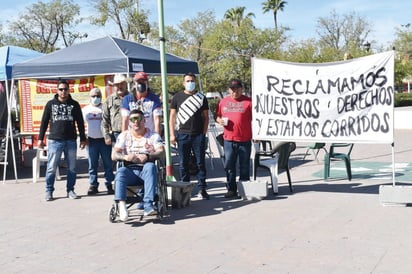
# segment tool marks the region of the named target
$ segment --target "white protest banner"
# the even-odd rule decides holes
[[[394,52],[390,51],[340,62],[313,64],[291,63],[264,59],[252,58],[252,65],[253,138],[257,140],[275,140],[313,142],[387,143],[393,143],[394,72]]]

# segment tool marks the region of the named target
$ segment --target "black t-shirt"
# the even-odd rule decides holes
[[[184,124],[180,125],[178,132],[185,134],[199,134],[203,133],[204,124],[204,120],[202,114],[203,111],[209,109],[208,102],[206,96],[203,96],[203,104]],[[171,104],[171,109],[175,109],[178,114],[180,107],[185,100],[194,95],[189,95],[182,91],[174,95]]]

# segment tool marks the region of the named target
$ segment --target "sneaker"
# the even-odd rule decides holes
[[[208,200],[210,199],[209,195],[206,190],[207,189],[201,189],[203,190],[199,191],[198,196],[200,198],[205,199],[203,200]]]
[[[128,209],[127,209],[125,201],[119,201],[118,205],[119,207],[119,214],[120,220],[124,222],[128,220]]]
[[[139,202],[137,205],[137,209],[139,210],[143,210],[144,208],[144,203],[143,202]]]
[[[98,193],[98,187],[96,186],[91,185],[88,190],[87,195],[92,196],[90,195],[94,195]]]
[[[145,208],[144,211],[144,216],[153,216],[157,214],[156,210],[152,207],[147,207],[149,208]]]
[[[113,189],[112,184],[108,184],[107,186],[106,184],[107,190],[107,194],[109,195],[113,195],[114,194],[114,190]]]
[[[224,197],[227,198],[240,198],[237,193],[237,191],[232,191],[230,190],[226,193],[225,193]]]
[[[76,193],[72,190],[67,193],[67,197],[71,199],[78,199],[79,198]]]
[[[46,191],[45,200],[46,201],[52,201],[53,199],[53,195],[51,191]]]

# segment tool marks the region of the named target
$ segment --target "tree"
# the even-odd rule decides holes
[[[404,55],[406,54],[408,55],[412,55],[412,32],[409,24],[406,25],[402,26],[402,28],[397,27],[396,29],[395,38],[393,45],[398,52]]]
[[[290,41],[286,52],[283,58],[288,61],[292,62],[305,63],[318,63],[322,61],[319,50],[318,43],[313,38],[305,40],[297,41]]]
[[[208,11],[198,13],[194,19],[187,19],[181,22],[178,26],[180,32],[181,38],[184,38],[180,42],[184,45],[186,45],[186,52],[185,57],[199,62],[202,58],[202,49],[204,42],[205,37],[208,32],[215,27],[216,23],[215,15],[213,11],[208,10]]]
[[[370,25],[367,21],[353,13],[341,15],[337,14],[333,9],[329,17],[319,17],[317,24],[317,32],[320,37],[319,44],[321,49],[330,48],[334,50],[335,60],[340,60],[346,51],[354,57],[356,57],[367,54],[369,50],[364,47],[367,41],[368,36],[371,31],[370,29]]]
[[[204,46],[206,34],[215,28],[216,22],[214,11],[207,10],[206,11],[197,13],[193,19],[186,19],[180,22],[176,28],[170,26],[166,26],[165,36],[166,40],[166,51],[185,58],[198,62],[203,80],[204,83],[208,83],[201,64],[204,64],[205,56]],[[169,77],[168,82],[170,92],[171,91],[182,90],[182,78],[180,77]],[[149,36],[150,38],[154,37],[158,38],[158,33],[153,26],[153,31]],[[154,41],[153,46],[158,46],[158,39],[149,39]],[[202,86],[206,88],[207,84]]]
[[[278,31],[278,27],[277,16],[278,11],[283,11],[285,6],[287,3],[286,1],[278,0],[267,0],[267,1],[262,3],[263,7],[263,13],[272,12],[273,12],[275,28],[276,31]]]
[[[403,28],[396,28],[396,34],[395,32],[396,37],[393,45],[396,50],[397,57],[395,60],[395,86],[401,87],[404,82],[412,82],[412,32],[410,28],[410,24],[401,26]]]
[[[166,41],[165,48],[167,53],[171,53],[176,55],[180,57],[184,57],[190,59],[190,54],[186,50],[186,45],[181,43],[181,41],[184,41],[184,37],[182,37],[182,33],[174,27],[170,26],[165,26],[164,32],[166,36]],[[159,48],[159,29],[157,24],[152,24],[150,33],[147,37],[146,44],[154,48]],[[182,76],[168,76],[168,92],[172,94],[182,89]],[[161,94],[162,86],[161,77],[150,77],[150,88],[157,94]]]
[[[91,0],[92,4],[99,15],[92,17],[91,23],[96,25],[105,26],[109,20],[113,21],[117,26],[122,38],[128,40],[132,38],[136,41],[142,42],[150,31],[150,25],[148,21],[148,12],[139,8],[139,0]]]
[[[180,30],[173,26],[164,26],[164,32],[166,40],[165,48],[167,53],[172,53],[178,56],[189,58],[185,46],[186,42],[185,38]],[[159,28],[156,22],[151,25],[151,31],[147,37],[146,44],[154,48],[159,48],[160,44],[159,43]]]
[[[252,17],[255,17],[255,14],[250,12],[244,16],[244,14],[246,7],[234,7],[236,8],[232,8],[226,11],[224,15],[224,18],[229,20],[234,23],[239,28],[242,22],[243,21]]]
[[[3,26],[4,25],[0,24],[0,47],[6,45],[6,40],[5,35],[3,31]]]
[[[202,77],[206,79],[206,83],[207,91],[221,92],[227,89],[227,81],[232,78],[238,78],[246,83],[246,91],[249,91],[251,80],[251,58],[254,56],[269,58],[276,58],[280,55],[281,42],[284,41],[278,32],[271,30],[262,30],[255,28],[252,22],[248,23],[243,22],[238,28],[234,28],[231,22],[227,20],[222,20],[209,32],[205,38],[204,48],[209,50],[204,51],[201,65]]]
[[[72,0],[55,0],[49,3],[44,3],[40,1],[28,7],[24,13],[19,15],[19,19],[13,22],[11,22],[9,27],[12,34],[11,40],[15,40],[15,44],[24,47],[46,53],[51,52],[57,49],[57,43],[62,42],[65,47],[70,46],[78,38],[78,33],[74,31],[75,26],[81,22],[82,18],[77,18],[80,13],[80,9],[79,5],[73,3]]]

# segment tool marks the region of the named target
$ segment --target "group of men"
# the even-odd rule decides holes
[[[128,220],[128,211],[125,203],[127,186],[139,184],[144,185],[143,203],[139,205],[146,217],[155,214],[154,197],[156,193],[157,171],[154,160],[164,158],[164,148],[161,136],[162,124],[162,102],[149,88],[148,75],[144,72],[139,72],[134,75],[132,91],[128,92],[128,76],[117,73],[109,84],[113,86],[113,93],[102,103],[102,91],[96,87],[90,90],[90,103],[81,109],[79,103],[70,96],[69,83],[61,79],[57,86],[57,94],[46,105],[41,122],[38,147],[43,149],[46,131],[49,125],[48,146],[48,161],[46,173],[46,201],[53,200],[54,184],[57,166],[63,152],[67,163],[67,197],[74,199],[79,198],[74,191],[76,179],[76,169],[77,139],[76,124],[80,139],[80,149],[87,147],[88,153],[90,186],[87,195],[94,195],[98,193],[98,179],[99,157],[103,161],[105,183],[108,194],[114,194],[114,199],[119,202],[120,221]],[[196,89],[196,76],[192,73],[186,73],[183,78],[184,90],[174,95],[171,101],[169,126],[171,144],[177,144],[179,159],[179,173],[181,182],[190,182],[190,162],[192,152],[196,160],[199,197],[209,199],[207,191],[205,159],[206,139],[209,123],[209,105],[206,97]],[[251,130],[252,108],[251,99],[243,94],[244,87],[240,80],[235,79],[230,81],[228,88],[229,95],[220,101],[216,113],[217,117],[216,121],[224,127],[224,140],[225,168],[227,176],[227,189],[226,198],[237,197],[236,176],[236,164],[239,159],[240,175],[239,180],[249,181],[251,142],[252,135]],[[123,166],[119,167],[114,175],[112,160],[124,162]],[[85,130],[85,121],[87,125],[87,137]],[[115,189],[111,185],[116,180]]]

